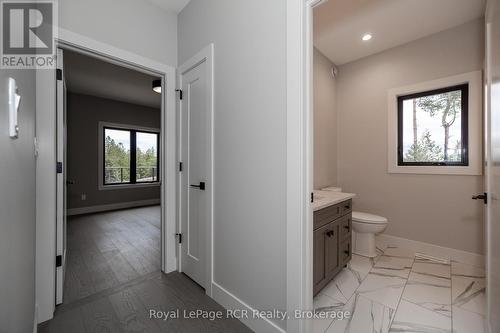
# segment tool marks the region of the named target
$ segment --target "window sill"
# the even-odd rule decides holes
[[[416,174],[439,175],[463,175],[478,176],[482,175],[482,170],[480,167],[466,166],[405,166],[391,165],[388,169],[388,174]]]
[[[156,182],[154,183],[146,183],[126,184],[106,185],[99,185],[99,190],[112,190],[131,189],[143,188],[152,187],[156,187],[161,186],[161,182]]]

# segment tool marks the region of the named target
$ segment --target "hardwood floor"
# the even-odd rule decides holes
[[[68,221],[67,232],[67,256],[66,277],[64,289],[64,304],[69,304],[77,300],[137,278],[148,273],[161,270],[161,261],[160,206],[146,207],[71,217]]]
[[[252,332],[248,328],[236,319],[211,320],[207,319],[182,319],[183,310],[195,310],[224,311],[222,307],[206,295],[203,289],[183,274],[176,272],[166,275],[161,273],[160,236],[160,206],[155,206],[74,217],[68,223],[68,252],[66,278],[64,289],[64,304],[57,307],[54,319],[40,325],[38,331],[42,333],[121,332]],[[150,310],[163,311],[178,310],[181,314],[181,318],[167,320],[150,318]]]

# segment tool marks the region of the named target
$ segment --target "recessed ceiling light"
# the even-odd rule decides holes
[[[371,40],[373,36],[371,35],[373,34],[367,33],[363,35],[362,38],[363,41],[367,41]]]

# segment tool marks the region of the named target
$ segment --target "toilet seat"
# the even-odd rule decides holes
[[[354,211],[352,214],[352,219],[354,222],[358,222],[372,224],[387,224],[388,220],[384,217],[379,216],[372,214]]]

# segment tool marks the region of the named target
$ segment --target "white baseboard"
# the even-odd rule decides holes
[[[161,203],[160,199],[148,199],[150,200],[145,200],[126,202],[111,204],[91,206],[77,208],[67,209],[67,215],[70,216],[85,214],[100,212],[115,210],[122,209],[152,205],[156,205]]]
[[[383,234],[381,234],[376,236],[377,247],[381,248],[385,248],[388,246],[394,246],[406,248],[414,252],[414,253],[419,252],[432,256],[440,258],[444,258],[478,267],[485,267],[485,256],[478,254],[450,248],[440,246],[428,243],[412,240],[394,236]]]
[[[212,295],[213,299],[227,309],[231,309],[246,310],[249,315],[249,318],[242,318],[239,320],[255,332],[264,333],[286,333],[284,330],[268,319],[252,318],[251,313],[256,310],[219,285],[213,281],[212,286]]]

